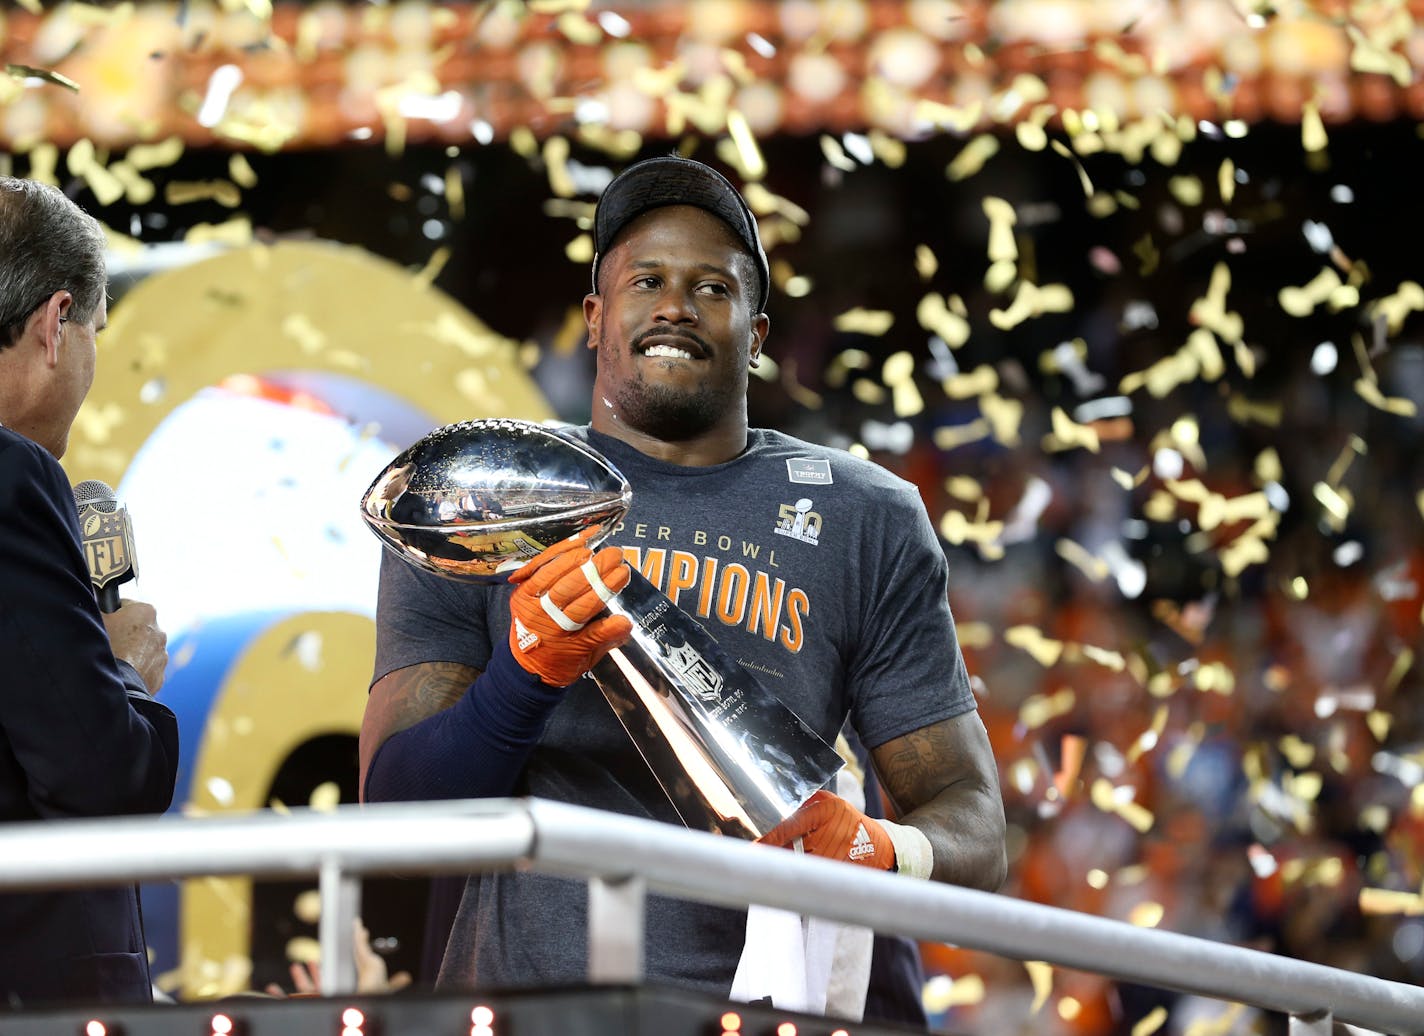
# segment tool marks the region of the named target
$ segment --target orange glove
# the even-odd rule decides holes
[[[613,648],[627,641],[633,627],[627,617],[606,615],[592,622],[610,600],[627,585],[631,574],[619,547],[607,547],[594,554],[584,544],[596,530],[590,529],[551,546],[508,577],[517,588],[509,601],[512,620],[509,639],[512,654],[522,667],[551,687],[563,687],[573,683]]]
[[[818,790],[798,811],[758,840],[772,846],[789,847],[798,837],[802,838],[805,851],[813,855],[888,871],[896,870],[896,854],[894,844],[880,822],[867,816],[844,799],[824,790]]]

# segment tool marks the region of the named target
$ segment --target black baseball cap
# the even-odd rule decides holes
[[[755,262],[759,279],[758,312],[763,311],[768,301],[770,280],[768,261],[760,240],[756,221],[742,196],[724,176],[704,163],[674,155],[648,159],[632,165],[614,179],[604,191],[597,205],[594,222],[593,291],[598,292],[597,278],[600,260],[611,248],[618,235],[629,222],[650,209],[674,205],[693,205],[718,217],[730,227]]]

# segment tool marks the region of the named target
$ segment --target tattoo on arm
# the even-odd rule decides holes
[[[934,853],[934,879],[991,890],[999,888],[1006,874],[1004,813],[996,765],[986,732],[978,714],[972,713],[926,726],[883,744],[872,753],[878,776],[901,822],[911,823],[928,837]]]
[[[385,696],[387,705],[386,716],[391,728],[386,732],[387,736],[413,725],[453,705],[462,695],[478,674],[478,670],[462,664],[447,662],[432,662],[413,666],[394,672],[379,682],[383,686],[390,680],[389,691]]]
[[[902,816],[928,803],[946,788],[946,774],[960,773],[965,764],[957,739],[944,724],[936,724],[912,732],[889,743],[886,751],[876,756],[877,772],[896,812]]]
[[[452,662],[430,662],[399,669],[381,678],[371,689],[361,727],[359,746],[360,783],[363,788],[367,769],[378,748],[390,737],[452,706],[480,673],[478,669]]]

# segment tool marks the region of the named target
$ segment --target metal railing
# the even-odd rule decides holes
[[[512,866],[589,880],[589,980],[598,983],[636,983],[642,979],[643,900],[649,892],[738,908],[757,903],[1022,960],[1034,960],[1146,985],[1255,1006],[1289,1015],[1292,1036],[1329,1036],[1335,1020],[1398,1036],[1424,1036],[1424,989],[1261,952],[968,889],[920,881],[548,800],[504,800],[398,804],[204,818],[128,818],[0,825],[0,891],[114,884],[224,874],[269,878],[317,874],[322,904],[320,923],[323,992],[332,995],[355,990],[351,926],[359,912],[359,877],[387,873],[472,873]]]

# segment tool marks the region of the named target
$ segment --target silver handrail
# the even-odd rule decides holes
[[[349,935],[360,907],[353,877],[381,873],[470,873],[514,866],[590,880],[589,970],[595,982],[630,982],[642,978],[642,902],[649,892],[735,907],[757,903],[1024,960],[1036,960],[1128,981],[1246,1004],[1289,1014],[1293,1034],[1329,1033],[1332,1019],[1399,1036],[1424,1036],[1424,988],[1003,896],[904,878],[596,810],[536,799],[383,805],[197,818],[127,818],[0,825],[0,891],[114,884],[220,874],[248,874],[256,878],[318,874],[324,908],[320,922],[323,992],[334,994],[355,990]]]

